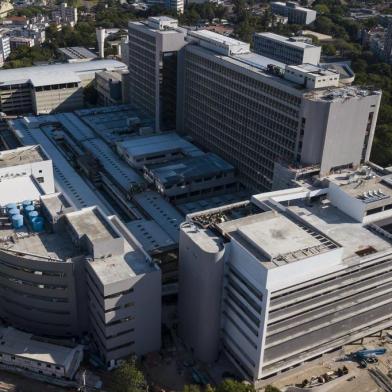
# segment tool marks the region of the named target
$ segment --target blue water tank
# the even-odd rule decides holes
[[[18,215],[20,214],[19,209],[15,208],[8,210],[8,213],[11,218],[14,215]]]
[[[34,207],[33,205],[29,205],[24,208],[24,212],[25,212],[27,216],[29,212],[34,211]]]
[[[16,214],[12,216],[12,224],[14,228],[14,229],[18,229],[22,227],[23,225],[24,220],[23,219],[23,215],[19,214]]]
[[[7,212],[12,209],[18,208],[17,207],[16,203],[8,203],[6,206]]]
[[[28,207],[26,206],[32,205],[32,201],[30,200],[26,200],[22,202],[23,211],[26,207]]]
[[[32,228],[34,232],[39,232],[43,231],[44,227],[44,220],[42,217],[36,216],[38,217],[34,217],[31,222],[32,224]]]
[[[38,212],[36,211],[31,211],[29,212],[28,213],[28,217],[30,221],[31,222],[33,218],[38,217]]]

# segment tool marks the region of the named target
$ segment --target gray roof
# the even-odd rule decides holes
[[[230,164],[218,156],[212,153],[208,153],[197,157],[189,157],[154,167],[151,170],[155,178],[159,179],[160,182],[165,185],[169,185],[193,178],[198,178],[206,176],[213,176],[222,173],[234,171],[234,167]]]
[[[46,65],[28,67],[3,70],[0,70],[0,85],[7,85],[19,83],[37,82],[40,86],[43,82],[48,81],[48,84],[56,83],[60,84],[75,81],[78,77],[82,79],[84,75],[106,70],[126,69],[126,65],[116,60],[105,60],[100,60],[77,63],[65,63]]]

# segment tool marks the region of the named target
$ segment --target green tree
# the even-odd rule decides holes
[[[227,379],[217,386],[216,391],[217,392],[255,392],[255,388],[251,385],[242,383],[234,380],[228,379]]]
[[[114,392],[143,392],[147,391],[147,383],[142,372],[138,369],[134,360],[128,360],[122,365],[114,371],[110,390]]]
[[[281,392],[281,390],[276,387],[275,387],[271,385],[267,385],[265,389],[265,392]]]

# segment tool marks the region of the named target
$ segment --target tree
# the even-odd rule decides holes
[[[184,388],[183,392],[201,392],[200,387],[197,385],[192,384],[190,385],[185,385]]]
[[[278,388],[271,385],[267,385],[265,389],[265,392],[281,392],[279,388],[278,390]]]
[[[114,392],[143,392],[147,391],[147,383],[142,372],[138,369],[134,360],[128,360],[122,365],[114,371],[110,390]]]
[[[253,386],[248,384],[246,384],[230,379],[226,379],[216,388],[216,392],[255,392],[255,390]]]

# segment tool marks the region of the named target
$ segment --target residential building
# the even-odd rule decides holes
[[[177,73],[177,53],[185,44],[185,32],[178,29],[177,20],[164,16],[159,17],[150,17],[147,22],[130,22],[128,26],[129,38],[129,81],[130,103],[140,109],[155,117],[155,131],[174,129],[176,121]]]
[[[321,46],[317,46],[304,42],[300,42],[296,39],[286,37],[272,33],[267,32],[265,33],[255,33],[253,37],[253,49],[255,53],[277,60],[289,65],[297,65],[306,63],[318,65],[320,61],[321,51]]]
[[[306,25],[310,24],[316,20],[317,12],[314,10],[298,6],[298,3],[291,1],[284,2],[270,2],[272,12],[279,15],[284,16],[288,18],[288,23],[293,24]]]
[[[210,364],[223,352],[243,375],[252,381],[272,376],[348,344],[392,326],[392,302],[390,276],[392,264],[391,229],[392,215],[392,174],[375,172],[369,167],[363,167],[356,171],[341,170],[327,177],[303,181],[295,188],[255,195],[248,201],[188,215],[181,229],[179,261],[179,329],[181,338],[197,359]]]
[[[1,34],[0,37],[0,54],[1,52],[4,59],[5,60],[8,58],[11,52],[10,42],[10,38],[4,34]]]
[[[61,3],[60,7],[59,9],[52,12],[52,18],[55,22],[63,24],[68,24],[72,26],[76,25],[76,24],[78,20],[78,15],[77,8],[75,7],[69,7],[67,3]]]
[[[31,38],[20,36],[13,36],[11,37],[10,38],[10,43],[11,51],[15,50],[16,49],[21,46],[32,47],[35,45],[35,42],[33,38]]]
[[[96,72],[107,70],[126,70],[125,64],[112,60],[98,60],[93,62],[58,64],[20,68],[5,70],[0,71],[0,111],[7,113],[16,114],[30,113],[41,114],[78,109],[83,107],[83,88],[94,80]]]
[[[256,191],[271,189],[279,177],[273,170],[277,162],[286,162],[286,166],[294,165],[303,167],[317,165],[322,175],[328,174],[333,168],[348,165],[356,167],[369,158],[382,92],[340,84],[339,72],[312,65],[291,66],[251,52],[248,44],[208,31],[200,30],[188,32],[188,43],[180,53],[177,130],[192,137],[194,142],[219,155],[237,168],[245,185]]]

